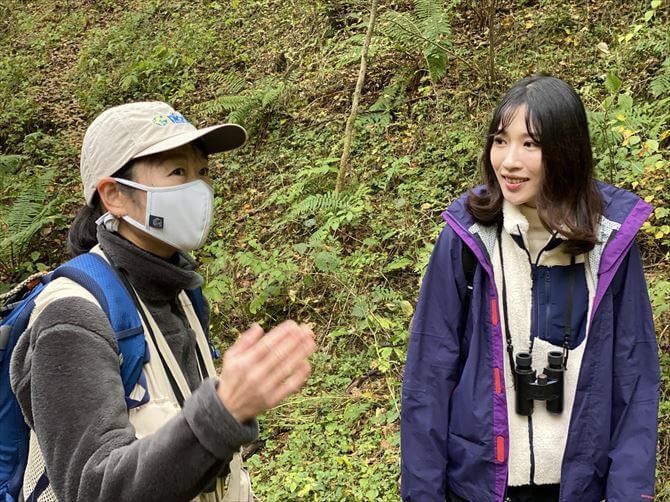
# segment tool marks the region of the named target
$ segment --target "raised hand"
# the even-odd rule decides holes
[[[314,334],[310,328],[290,320],[282,323],[265,334],[262,328],[257,323],[242,334],[235,344],[224,354],[222,371],[219,378],[218,394],[222,402],[231,415],[239,422],[244,422],[275,406],[284,398],[300,389],[310,374],[311,368],[307,358],[315,349]]]

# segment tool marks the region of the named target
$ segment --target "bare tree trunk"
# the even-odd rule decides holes
[[[495,27],[497,0],[489,0],[488,25],[488,41],[489,45],[488,72],[489,87],[492,86],[495,79],[495,46],[496,40]]]
[[[353,97],[352,108],[345,127],[344,143],[343,152],[340,161],[335,191],[337,194],[342,190],[347,172],[347,168],[350,154],[355,122],[357,115],[362,90],[365,79],[367,64],[367,57],[376,19],[377,9],[377,0],[372,0],[369,23],[366,36],[362,50],[360,68],[357,82]]]

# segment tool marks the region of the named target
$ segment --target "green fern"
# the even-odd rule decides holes
[[[452,9],[450,4],[445,8],[442,1],[434,0],[416,0],[413,14],[400,13],[392,10],[385,11],[380,17],[379,30],[402,50],[410,54],[420,53],[432,81],[437,82],[447,74],[448,54],[446,50],[451,48],[451,29],[450,22]]]
[[[384,89],[381,95],[374,104],[369,107],[366,114],[360,114],[360,120],[364,122],[372,122],[387,126],[391,121],[393,111],[405,101],[407,87],[411,79],[411,74],[401,74],[393,77],[391,81]]]
[[[422,20],[426,20],[433,19],[440,16],[444,14],[443,1],[427,0],[417,0],[415,6],[415,11],[418,18]]]
[[[286,83],[265,83],[256,88],[243,90],[237,95],[225,94],[196,106],[195,110],[206,117],[211,118],[219,118],[226,112],[228,122],[238,123],[252,130],[256,128],[273,113],[283,106],[288,87]],[[226,82],[227,89],[240,89],[243,83],[231,76]]]
[[[670,58],[667,58],[663,64],[661,69],[659,73],[652,81],[650,87],[654,97],[658,98],[666,95],[670,95]]]
[[[415,18],[409,14],[399,13],[392,10],[387,10],[380,16],[379,31],[393,42],[400,49],[407,52],[415,52],[417,44],[423,46],[424,42],[421,38],[421,30]]]
[[[326,213],[339,210],[346,207],[349,200],[349,196],[343,196],[334,192],[326,192],[326,193],[310,195],[305,198],[293,207],[288,216],[293,218],[304,215],[315,215],[319,213]]]
[[[17,173],[21,166],[25,158],[24,156],[20,155],[0,155],[0,176],[5,175],[13,174]]]
[[[327,192],[308,196],[298,203],[294,205],[289,214],[293,217],[305,215],[325,215],[343,210],[351,211],[364,206],[368,203],[369,195],[369,188],[365,186],[361,186],[355,193],[343,193]]]
[[[218,72],[210,76],[210,80],[218,85],[221,90],[227,94],[232,95],[240,93],[246,86],[246,82],[240,75],[233,73],[218,73]]]
[[[22,190],[16,198],[13,204],[0,213],[0,262],[13,268],[20,260],[25,250],[37,232],[54,219],[53,211],[54,201],[49,201],[50,195],[48,189],[54,177],[54,171],[49,171],[42,176],[34,178],[33,183]]]
[[[329,186],[332,175],[337,174],[337,163],[340,158],[333,157],[317,160],[315,164],[301,169],[296,174],[294,179],[291,184],[284,185],[279,189],[275,189],[269,190],[269,194],[260,207],[266,208],[276,204],[284,206],[291,205],[297,200],[302,200],[308,187],[315,192],[315,187],[322,188],[327,185]]]

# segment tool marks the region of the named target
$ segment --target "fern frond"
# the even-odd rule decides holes
[[[380,18],[380,31],[391,40],[400,48],[408,53],[417,52],[421,53],[425,62],[425,66],[434,82],[438,81],[447,74],[448,56],[447,50],[451,47],[451,9],[442,7],[442,1],[432,0],[417,0],[415,4],[415,10],[413,14],[402,14],[388,9]]]
[[[286,84],[281,82],[276,86],[267,88],[262,90],[259,94],[261,105],[264,108],[271,107],[277,104],[279,100],[284,94],[286,90]]]
[[[195,106],[196,111],[207,116],[216,116],[228,112],[227,120],[248,127],[253,127],[255,122],[270,112],[274,111],[281,106],[282,100],[288,91],[287,83],[281,82],[270,85],[261,86],[257,88],[244,90],[240,95],[223,95]]]
[[[228,121],[234,123],[249,126],[253,121],[257,113],[262,110],[259,99],[255,96],[248,96],[241,104],[240,106],[232,110],[228,116]]]
[[[49,171],[42,176],[34,178],[32,184],[23,189],[15,199],[13,204],[7,211],[3,211],[2,217],[3,223],[0,227],[0,261],[7,263],[20,258],[24,249],[40,229],[52,221],[55,201],[47,202],[50,195],[47,189],[54,177],[54,171]]]
[[[410,51],[418,44],[422,46],[424,42],[421,38],[421,31],[413,19],[408,15],[396,12],[397,11],[387,10],[380,17],[378,28],[379,32],[387,37],[403,50]]]
[[[339,209],[344,206],[346,202],[345,198],[334,192],[326,192],[326,193],[310,195],[294,206],[289,214],[293,217],[304,215],[313,215],[319,213],[323,213]]]
[[[10,233],[20,233],[29,228],[32,223],[45,213],[45,204],[49,197],[48,188],[54,176],[54,172],[50,171],[40,177],[34,178],[34,182],[23,190],[16,198],[5,219],[7,225]]]
[[[291,210],[290,215],[292,216],[324,214],[329,213],[336,212],[343,209],[352,209],[357,210],[364,207],[368,202],[370,188],[366,187],[359,187],[357,191],[352,194],[329,192],[310,195],[294,206]]]
[[[423,52],[427,67],[432,81],[437,82],[447,75],[448,65],[449,60],[446,53],[441,50],[437,50],[433,47],[428,47]]]
[[[389,84],[385,87],[377,101],[369,107],[370,116],[362,115],[361,118],[365,121],[369,121],[383,124],[387,124],[391,119],[392,112],[405,101],[406,91],[411,77],[406,74],[402,74],[394,77]]]
[[[655,98],[661,97],[666,94],[670,95],[670,58],[667,58],[663,64],[660,73],[651,81],[650,88]]]
[[[245,88],[246,84],[245,80],[237,74],[231,73],[216,73],[210,77],[212,81],[219,85],[224,93],[230,95],[238,94]]]
[[[204,114],[206,116],[216,116],[220,115],[224,112],[228,112],[240,108],[249,99],[244,96],[239,96],[223,95],[206,102],[193,106],[198,113]]]
[[[429,19],[439,16],[444,12],[443,2],[439,0],[416,0],[415,7],[415,11],[418,19],[423,21]]]

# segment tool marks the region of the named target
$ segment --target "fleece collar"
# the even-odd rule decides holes
[[[119,235],[99,226],[97,236],[101,247],[109,259],[118,267],[126,271],[130,282],[144,300],[151,303],[156,302],[172,301],[181,290],[192,289],[200,286],[203,282],[202,277],[195,271],[196,263],[191,257],[181,253],[176,253],[171,259],[167,260],[141,249]]]
[[[555,250],[567,238],[557,232],[551,232],[545,229],[540,220],[535,209],[515,205],[505,200],[502,207],[503,213],[503,227],[506,233],[510,235],[517,246],[527,251],[533,250],[533,246],[530,243],[532,233],[539,234],[543,241],[541,245],[537,246],[538,250],[542,249],[544,253]]]

